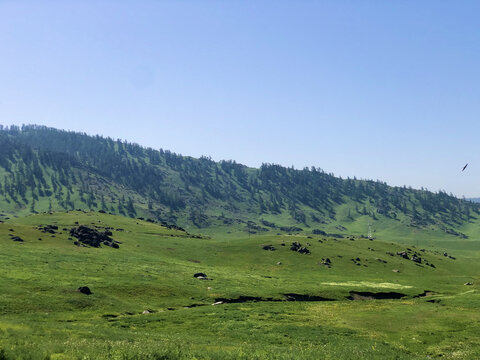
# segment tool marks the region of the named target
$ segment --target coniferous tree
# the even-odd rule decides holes
[[[213,162],[208,156],[197,159],[182,156],[169,151],[148,149],[126,142],[45,128],[38,126],[25,126],[0,129],[0,171],[5,176],[0,185],[1,201],[14,201],[22,207],[31,202],[32,197],[37,202],[46,197],[51,201],[53,197],[57,198],[56,209],[60,205],[71,207],[70,202],[75,194],[92,209],[97,207],[95,199],[105,193],[114,198],[122,198],[126,189],[131,195],[132,203],[122,200],[123,212],[132,213],[132,209],[138,211],[137,199],[147,205],[149,210],[156,213],[157,209],[170,209],[172,218],[179,215],[185,208],[202,208],[202,220],[206,215],[205,209],[221,207],[234,213],[251,211],[275,214],[290,213],[293,221],[302,221],[302,212],[308,211],[308,219],[315,222],[314,218],[335,217],[335,209],[340,205],[346,205],[353,220],[359,214],[382,217],[393,217],[415,219],[416,227],[446,220],[455,226],[480,213],[480,206],[452,196],[443,191],[432,193],[426,189],[416,190],[405,187],[389,187],[383,182],[348,178],[344,180],[315,167],[298,170],[273,164],[264,164],[258,169],[251,169],[232,161]],[[102,209],[107,207],[104,198],[101,203]],[[297,208],[289,207],[291,203],[298,204]],[[348,198],[353,204],[345,203]],[[414,205],[416,212],[411,212]]]
[[[132,198],[129,197],[126,208],[127,212],[128,213],[130,217],[134,217],[136,214],[136,213]]]
[[[107,206],[105,202],[104,196],[102,193],[101,198],[101,209],[105,211],[107,210]]]
[[[117,204],[118,210],[118,212],[123,215],[125,215],[125,212],[124,207],[121,200],[119,198],[118,202],[118,206]]]

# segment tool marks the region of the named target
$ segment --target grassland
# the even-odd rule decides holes
[[[341,239],[314,235],[290,235],[274,231],[251,235],[234,228],[231,234],[210,230],[207,236],[199,238],[149,222],[93,212],[70,212],[66,213],[40,214],[11,219],[0,225],[0,359],[326,359],[423,359],[428,358],[475,359],[480,357],[478,334],[480,330],[480,295],[476,285],[479,280],[480,243],[476,239],[476,227],[470,223],[463,230],[472,236],[468,239],[460,239],[431,231],[429,235],[394,232],[378,232],[374,241],[357,237]],[[74,246],[68,231],[79,224],[100,228],[113,227],[113,239],[121,242],[119,249]],[[398,292],[406,296],[397,300],[348,300],[351,291],[376,293]],[[395,254],[408,248],[417,252],[436,268],[404,259]],[[332,301],[286,301],[285,293],[327,298]],[[211,305],[220,299],[238,299],[243,296],[256,297],[258,301]],[[295,240],[308,247],[312,254],[305,255],[289,250]],[[56,234],[43,233],[36,227],[47,224],[56,225],[59,229]],[[76,291],[79,286],[88,286],[94,294],[84,295]],[[193,277],[196,272],[205,272],[210,280],[200,280]],[[275,246],[275,251],[262,250],[262,245]],[[14,242],[11,236],[19,236],[25,242]],[[331,260],[331,268],[323,265],[326,258]],[[430,290],[429,296],[414,297]],[[443,255],[446,250],[455,260]]]

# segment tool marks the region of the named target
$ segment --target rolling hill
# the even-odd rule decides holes
[[[205,157],[195,159],[163,150],[155,150],[117,140],[32,125],[0,129],[0,332],[0,360],[21,359],[318,359],[423,359],[428,358],[475,359],[480,356],[478,339],[480,299],[477,287],[480,259],[479,224],[480,205],[440,192],[390,186],[378,181],[339,178],[315,168],[298,170],[268,163],[253,169],[232,161],[215,162]]]
[[[222,228],[231,233],[296,232],[367,235],[370,223],[374,233],[397,231],[399,235],[413,231],[450,235],[454,237],[467,237],[461,230],[479,218],[480,204],[456,198],[443,192],[434,193],[426,190],[417,190],[407,187],[392,187],[380,181],[339,178],[313,167],[299,170],[266,163],[259,168],[250,168],[232,161],[215,162],[205,157],[198,159],[173,153],[167,150],[156,150],[118,140],[32,125],[20,127],[0,127],[0,207],[6,217],[49,211],[84,210],[97,210],[133,217],[149,218],[157,221],[177,224],[187,229],[205,232]]]

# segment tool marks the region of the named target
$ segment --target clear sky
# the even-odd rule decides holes
[[[32,123],[124,139],[144,145],[193,156],[210,155],[214,160],[229,159],[254,167],[266,162],[296,167],[315,166],[343,177],[379,179],[393,185],[422,186],[434,191],[442,189],[460,196],[480,196],[480,120],[480,2],[474,1],[339,0],[323,1],[218,0],[136,1],[10,1],[0,0],[0,125]],[[467,161],[470,167],[460,172]]]

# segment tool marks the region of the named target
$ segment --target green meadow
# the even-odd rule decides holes
[[[439,232],[434,242],[433,235],[379,232],[373,240],[352,236],[341,238],[326,236],[279,233],[275,230],[258,234],[218,231],[198,236],[150,222],[94,212],[70,212],[66,213],[45,213],[10,219],[0,225],[0,359],[406,359],[475,359],[480,357],[478,334],[480,330],[480,295],[477,289],[480,249],[473,224],[467,225],[464,230],[471,236],[467,239],[453,238]],[[120,242],[119,248],[75,246],[69,230],[80,225],[99,229],[112,228],[112,238]],[[415,263],[396,254],[402,251],[422,256],[422,263]],[[302,254],[289,249],[294,241],[309,249],[310,254]],[[38,227],[48,225],[59,226],[54,234],[41,232]],[[380,294],[398,293],[401,298],[376,299]],[[88,286],[93,293],[87,296],[76,290],[81,286]],[[197,279],[192,275],[205,272],[207,279]],[[276,250],[263,250],[264,245],[272,245]],[[11,240],[19,236],[24,242]],[[352,292],[364,296],[356,299]]]

